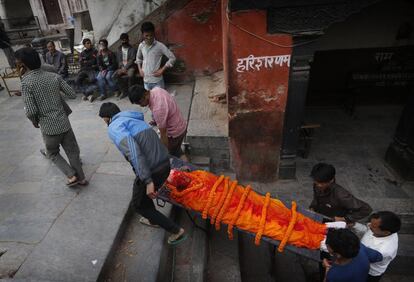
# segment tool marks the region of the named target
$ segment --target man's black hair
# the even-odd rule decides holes
[[[336,172],[335,168],[332,165],[324,163],[318,163],[313,167],[311,172],[311,176],[315,181],[325,183],[323,182],[328,182],[334,179]]]
[[[107,118],[111,118],[115,115],[120,112],[120,111],[119,107],[115,104],[110,102],[106,102],[101,105],[99,112],[99,116],[102,118],[106,117]]]
[[[146,91],[144,87],[143,86],[138,84],[139,85],[134,85],[130,87],[128,91],[128,95],[129,99],[132,104],[138,104],[141,99],[143,98]]]
[[[38,53],[33,48],[29,47],[25,47],[18,50],[14,53],[15,58],[19,60],[24,64],[31,70],[39,69],[41,66],[41,61]]]
[[[104,47],[108,47],[108,41],[105,39],[100,39],[99,42],[100,45],[102,43],[106,46]]]
[[[388,231],[392,233],[395,233],[399,231],[401,227],[401,219],[394,213],[390,211],[378,211],[380,212],[373,213],[370,217],[370,219],[380,219],[381,221],[379,228],[383,231]]]
[[[120,40],[129,40],[129,37],[127,33],[122,33],[120,36]]]
[[[326,240],[326,244],[336,253],[340,255],[345,258],[353,258],[357,256],[360,248],[360,242],[357,236],[351,231],[347,229],[329,229],[327,235]]]
[[[90,39],[89,38],[85,38],[82,40],[82,44],[84,45],[88,42],[92,43]]]
[[[155,27],[153,23],[151,22],[144,22],[141,26],[141,33],[148,32],[155,32]]]
[[[54,47],[55,45],[54,41],[51,40],[47,42],[47,46],[49,43],[52,44]]]

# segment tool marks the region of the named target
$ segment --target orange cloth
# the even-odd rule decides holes
[[[234,182],[225,183],[229,180],[221,178],[219,185],[214,186],[217,181],[219,177],[211,173],[205,171],[181,172],[173,169],[167,181],[167,186],[171,193],[171,198],[189,209],[206,214],[211,218],[217,215],[217,209],[226,208],[220,221],[225,224],[231,224],[236,214],[239,203],[245,191],[244,187],[240,185],[236,186],[230,200],[229,204],[225,207],[223,196],[226,196],[225,193]],[[326,226],[307,217],[300,213],[297,213],[297,218],[287,242],[298,247],[303,247],[311,249],[318,249],[322,240],[325,238],[326,230]],[[261,224],[262,210],[265,201],[265,197],[256,193],[252,190],[248,194],[236,219],[233,225],[238,228],[255,234],[260,231]],[[276,199],[271,199],[267,209],[263,235],[272,239],[281,241],[284,237],[291,219],[292,212],[280,201]],[[215,190],[210,193],[213,187]]]

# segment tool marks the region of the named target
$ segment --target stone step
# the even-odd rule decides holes
[[[271,282],[275,281],[272,273],[273,267],[273,263],[272,258],[274,250],[273,246],[266,242],[262,242],[258,247],[254,243],[254,238],[246,233],[238,232],[239,248],[239,254],[240,268],[242,281],[247,282],[263,281],[264,282]]]
[[[228,239],[226,226],[221,226],[221,230],[216,231],[214,226],[210,225],[209,248],[208,268],[207,275],[207,281],[211,282],[232,281],[241,281],[241,276],[239,260],[238,232],[234,232],[234,239],[230,240]]]
[[[189,212],[189,214],[197,225],[196,227],[192,221],[184,210],[178,210],[176,218],[177,222],[186,230],[188,237],[186,241],[175,247],[165,246],[162,255],[163,259],[160,265],[157,281],[160,282],[166,281],[185,282],[199,282],[206,281],[206,273],[208,250],[208,237],[204,229],[206,229],[206,222],[193,212]]]
[[[152,227],[144,225],[139,222],[140,216],[131,207],[131,215],[126,223],[126,228],[119,236],[120,238],[113,248],[97,281],[136,281],[137,277],[141,281],[155,281],[157,277],[162,258],[162,253],[165,247],[166,233],[164,229]],[[168,203],[162,208],[157,206],[158,210],[170,218],[172,206]]]
[[[399,246],[397,256],[390,264],[387,270],[387,274],[397,274],[410,275],[414,275],[414,263],[413,265],[414,257],[414,234],[399,234]]]
[[[202,156],[191,156],[191,163],[197,166],[203,167],[207,167],[210,166],[210,161],[211,161],[210,157]]]

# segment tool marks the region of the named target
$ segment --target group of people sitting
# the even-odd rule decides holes
[[[326,246],[321,254],[322,263],[320,267],[321,280],[330,282],[353,281],[369,282],[380,281],[390,262],[396,257],[398,248],[398,237],[397,233],[401,227],[401,220],[396,214],[390,211],[381,211],[371,214],[372,210],[369,204],[355,197],[347,190],[336,183],[335,178],[336,171],[333,165],[318,162],[312,169],[311,176],[314,182],[313,191],[313,199],[310,205],[310,209],[331,218],[335,221],[342,221],[346,222],[347,229],[329,230],[325,242]],[[368,224],[363,224],[358,222],[368,217]]]
[[[155,26],[150,22],[146,22],[142,24],[141,29],[144,41],[139,45],[137,49],[130,44],[128,34],[124,33],[120,35],[121,46],[117,49],[116,53],[112,52],[108,47],[108,41],[104,39],[99,40],[99,46],[98,50],[95,49],[90,39],[84,38],[83,43],[85,50],[80,53],[80,71],[76,80],[76,84],[84,94],[83,99],[92,102],[95,98],[94,93],[98,88],[99,92],[98,100],[104,100],[107,96],[106,87],[109,91],[109,95],[113,94],[121,99],[128,95],[128,90],[131,86],[139,84],[142,78],[146,90],[150,90],[156,86],[164,88],[163,74],[166,69],[173,66],[175,59],[174,55],[163,43],[156,41],[154,37],[155,31]],[[161,61],[163,56],[167,56],[168,60],[161,68]]]

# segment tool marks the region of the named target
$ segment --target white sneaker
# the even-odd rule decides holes
[[[149,220],[147,218],[143,217],[142,216],[139,220],[140,223],[151,227],[158,228],[161,226],[155,224],[151,224]]]

